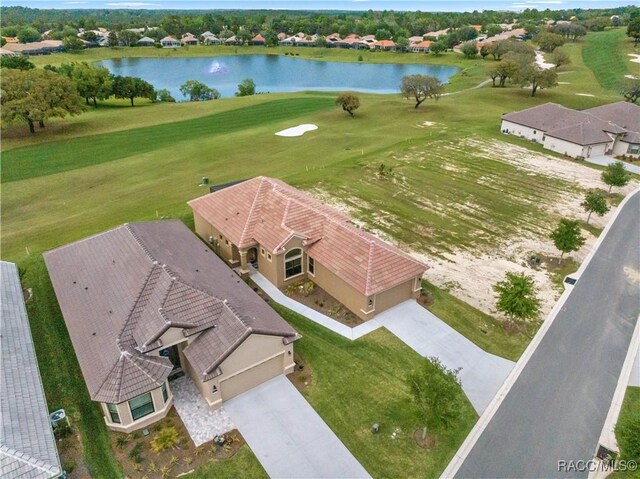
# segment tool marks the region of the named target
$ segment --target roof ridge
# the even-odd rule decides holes
[[[19,451],[4,444],[0,444],[0,453],[12,458],[13,459],[43,471],[50,474],[58,474],[62,471],[59,467],[50,464],[44,460],[36,458],[26,453]],[[45,464],[49,466],[48,468],[43,466],[40,464]]]
[[[253,214],[255,209],[264,184],[265,178],[263,177],[258,177],[260,181],[258,188],[255,195],[251,206],[242,232],[240,236],[240,244],[243,244],[245,240],[245,235],[247,234],[249,226],[252,220]]]
[[[374,241],[370,240],[369,254],[367,266],[367,274],[365,284],[365,294],[369,296],[370,288],[371,274],[373,267],[372,269],[373,263],[373,257]]]
[[[147,256],[152,262],[157,261],[156,259],[151,253],[147,247],[137,234],[134,232],[130,224],[125,222],[124,226],[131,235],[135,240],[138,245],[140,246]]]
[[[154,261],[140,290],[132,307],[131,308],[121,329],[117,336],[116,340],[121,350],[119,343],[126,330],[129,325],[132,316],[137,307],[140,302],[142,295],[146,288],[153,274],[159,266],[157,261]]]

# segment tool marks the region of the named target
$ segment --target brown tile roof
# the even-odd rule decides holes
[[[592,145],[612,142],[612,138],[604,132],[600,121],[594,122],[586,121],[586,122],[573,125],[563,128],[556,129],[546,133],[547,136],[557,138],[580,145]]]
[[[276,255],[282,253],[287,242],[294,236],[302,238],[308,254],[316,259],[321,264],[365,295],[375,294],[424,273],[427,267],[394,247],[363,231],[352,224],[347,216],[277,179],[258,177],[239,184],[190,201],[191,208],[216,228],[239,248],[244,249],[258,244]]]
[[[128,224],[45,253],[45,261],[92,400],[113,403],[122,402],[160,386],[172,370],[170,361],[153,351],[162,346],[159,340],[162,334],[171,327],[181,328],[185,338],[207,330],[209,335],[199,335],[184,351],[197,372],[210,379],[209,370],[218,367],[237,345],[238,331],[245,335],[255,333],[282,336],[286,342],[299,338],[296,332],[261,299],[179,220]],[[216,349],[202,347],[216,340],[221,346]]]

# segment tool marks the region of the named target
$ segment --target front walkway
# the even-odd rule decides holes
[[[626,170],[632,173],[640,174],[640,166],[618,160],[610,156],[604,155],[606,156],[597,156],[586,158],[585,157],[585,161],[594,164],[602,166],[606,166],[612,163],[618,162],[623,164]]]
[[[376,320],[422,356],[437,356],[447,368],[462,368],[459,375],[462,387],[478,414],[482,414],[493,398],[514,366],[513,362],[486,352],[414,301],[410,300],[402,303],[376,316]]]
[[[241,433],[269,476],[275,478],[367,478],[371,477],[300,393],[285,376],[281,375],[225,402],[225,407]]]
[[[281,291],[260,273],[256,271],[252,271],[250,277],[269,297],[278,303],[304,316],[310,320],[325,327],[342,336],[352,340],[357,339],[381,327],[379,323],[374,320],[370,320],[356,327],[352,328],[290,298]]]
[[[215,436],[223,434],[235,428],[235,427],[229,416],[223,408],[213,410],[202,396],[193,382],[187,375],[171,381],[170,388],[173,394],[173,400],[175,408],[184,424],[196,447],[213,440]]]

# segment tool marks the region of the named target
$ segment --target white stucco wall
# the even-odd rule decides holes
[[[542,143],[544,132],[514,123],[506,120],[502,120],[501,127],[501,131],[510,134],[528,139],[540,143]]]

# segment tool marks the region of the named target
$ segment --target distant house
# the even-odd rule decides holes
[[[160,40],[160,45],[164,48],[174,48],[181,47],[181,42],[177,40],[171,36],[167,36]]]
[[[297,45],[298,37],[294,36],[288,36],[290,37],[286,37],[278,42],[279,46],[295,46]]]
[[[181,39],[181,43],[184,45],[190,45],[192,46],[199,45],[199,41],[195,36],[190,33],[186,33],[188,34],[183,35]]]
[[[358,48],[361,41],[360,37],[354,34],[351,34],[346,37],[341,39],[334,43],[335,46],[339,48],[351,49],[352,48]]]
[[[186,374],[199,390],[209,407],[218,408],[227,400],[278,375],[290,373],[294,367],[292,343],[301,336],[229,268],[179,220],[127,224],[45,253],[44,258],[91,399],[100,403],[108,428],[127,433],[145,427],[166,416],[173,403],[171,382],[174,377]]]
[[[476,32],[480,33],[482,30],[482,25],[470,25],[468,26],[472,28],[477,31]]]
[[[283,32],[281,32],[277,34],[277,38],[280,42],[281,41],[290,36]]]
[[[409,52],[422,53],[428,53],[430,50],[430,48],[433,43],[432,41],[421,41],[421,42],[409,45],[407,49],[408,49]]]
[[[250,44],[253,45],[264,45],[265,43],[265,39],[262,35],[258,34],[257,34],[250,40]]]
[[[243,42],[235,35],[233,35],[225,39],[223,43],[228,46],[233,46],[242,45]]]
[[[328,34],[325,38],[327,43],[327,46],[331,47],[335,47],[337,42],[341,41],[341,37],[338,33],[334,33],[329,35]]]
[[[394,247],[354,226],[347,216],[277,179],[257,177],[190,201],[189,205],[193,210],[196,232],[211,245],[215,252],[230,265],[239,267],[242,273],[249,273],[249,264],[255,264],[259,272],[277,287],[283,287],[296,281],[309,279],[339,301],[354,314],[365,320],[399,303],[420,296],[421,278],[427,267]]]
[[[8,50],[4,48],[0,48],[0,56],[19,56],[19,53],[9,50]]]
[[[214,34],[208,31],[202,34],[203,43],[204,43],[208,45],[219,45],[221,44],[221,40]]]
[[[503,133],[515,135],[540,143],[546,148],[561,154],[576,158],[585,158],[606,155],[623,155],[640,156],[640,107],[627,102],[620,102],[581,111],[570,109],[554,103],[548,103],[524,110],[503,115],[501,129]]]
[[[414,44],[422,42],[424,40],[423,36],[412,36],[408,38],[408,40],[410,44]]]
[[[382,40],[376,42],[372,44],[373,49],[387,51],[395,51],[396,49],[396,43],[391,40]]]
[[[423,35],[424,38],[433,38],[437,40],[441,37],[447,35],[450,30],[451,29],[447,28],[445,29],[436,31],[432,31],[428,32]]]
[[[0,308],[0,376],[1,380],[0,395],[1,412],[0,417],[0,476],[7,478],[44,479],[63,478],[63,473],[53,432],[24,301],[17,265],[11,263],[0,261]]]
[[[137,45],[140,46],[154,46],[155,44],[155,40],[149,37],[146,36],[137,41]]]
[[[39,42],[33,42],[24,44],[20,43],[8,43],[3,47],[5,50],[13,52],[17,54],[29,56],[42,55],[46,55],[55,52],[60,52],[64,50],[63,42],[58,40],[44,40]]]

